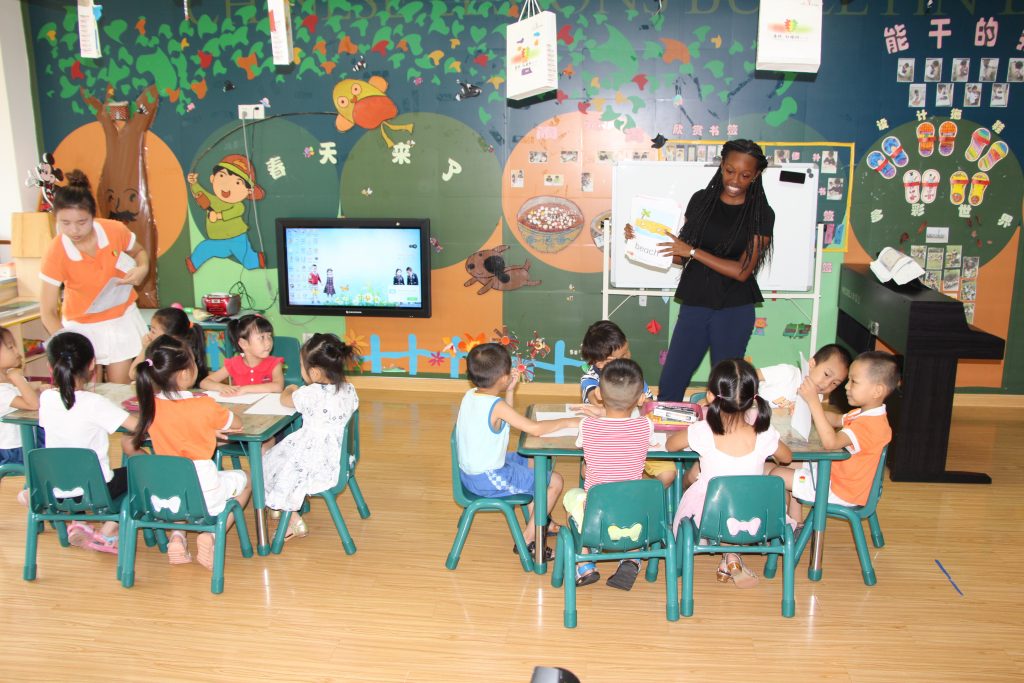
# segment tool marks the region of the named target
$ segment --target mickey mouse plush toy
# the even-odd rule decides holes
[[[28,177],[25,183],[27,187],[39,187],[41,191],[40,210],[51,211],[54,191],[58,182],[64,181],[64,175],[62,171],[54,166],[55,160],[51,153],[47,152],[42,155],[42,161],[28,172]]]

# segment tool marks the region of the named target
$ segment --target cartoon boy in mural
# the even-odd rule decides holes
[[[199,206],[206,210],[206,240],[200,243],[185,262],[190,272],[194,273],[208,260],[215,257],[225,258],[232,257],[248,270],[265,267],[264,252],[255,252],[248,239],[248,226],[244,219],[246,200],[258,201],[264,198],[265,192],[255,181],[255,176],[246,157],[238,154],[231,154],[224,157],[214,168],[209,180],[213,191],[208,191],[198,183],[198,174],[194,172],[188,174],[189,189]]]

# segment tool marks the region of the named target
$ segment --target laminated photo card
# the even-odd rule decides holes
[[[672,264],[672,256],[659,254],[661,248],[657,245],[670,241],[668,236],[675,234],[681,222],[682,208],[679,203],[671,199],[642,195],[637,195],[632,198],[629,221],[633,229],[634,238],[627,241],[625,252],[626,257],[634,262],[660,270],[668,270]]]

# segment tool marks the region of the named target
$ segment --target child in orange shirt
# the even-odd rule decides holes
[[[236,415],[207,396],[194,396],[188,389],[194,386],[198,369],[189,347],[181,341],[163,334],[148,346],[146,360],[137,367],[136,389],[140,408],[138,426],[125,449],[140,453],[141,443],[149,436],[156,454],[181,456],[193,460],[209,513],[214,516],[222,512],[228,499],[233,497],[243,506],[247,503],[251,490],[247,475],[239,470],[219,471],[212,457],[214,453],[219,432],[239,429],[242,423]],[[185,533],[181,531],[172,531],[167,552],[170,564],[183,564],[191,561]],[[215,538],[213,533],[201,533],[197,540],[198,550],[197,559],[205,567],[212,570]],[[229,518],[228,527],[234,519]]]
[[[846,390],[848,402],[856,408],[845,415],[826,414],[818,398],[818,387],[807,377],[797,392],[810,407],[813,420],[824,447],[830,450],[844,448],[851,452],[851,458],[833,463],[829,494],[829,503],[852,507],[866,504],[883,449],[892,438],[884,401],[899,384],[899,373],[895,356],[884,352],[871,351],[860,354],[850,367]],[[770,473],[784,478],[787,490],[793,493],[789,513],[795,520],[801,517],[801,501],[812,503],[815,499],[815,478],[817,473],[813,463],[803,463],[799,469],[777,466]]]

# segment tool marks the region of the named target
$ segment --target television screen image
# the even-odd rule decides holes
[[[279,259],[280,308],[283,314],[386,316],[391,317],[430,317],[430,252],[428,219],[371,219],[286,218],[277,220]]]

